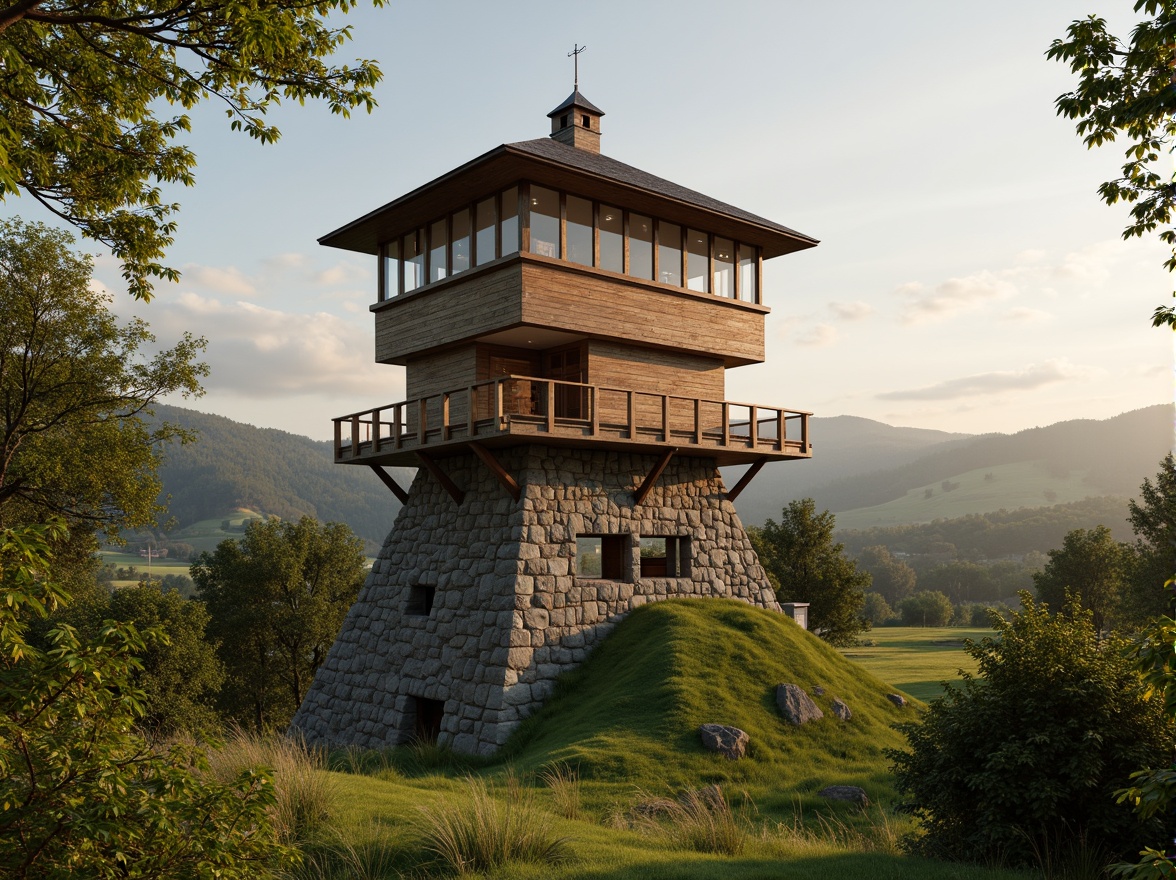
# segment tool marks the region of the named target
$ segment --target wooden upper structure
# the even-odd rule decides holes
[[[438,456],[522,442],[544,442],[705,455],[722,464],[808,457],[807,412],[725,401],[725,369],[764,361],[763,260],[817,245],[811,237],[600,154],[600,111],[577,90],[551,113],[551,137],[504,144],[321,238],[319,243],[379,257],[379,300],[374,304],[376,361],[407,366],[407,401],[336,419],[335,459],[346,463],[416,465]]]

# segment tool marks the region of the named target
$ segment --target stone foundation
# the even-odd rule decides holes
[[[675,597],[722,596],[780,610],[712,459],[674,457],[640,507],[634,507],[634,493],[656,462],[658,456],[534,445],[495,451],[500,462],[518,481],[522,494],[516,503],[481,461],[471,454],[441,460],[441,467],[467,495],[459,506],[423,468],[417,472],[409,497],[337,639],[291,725],[312,742],[376,747],[404,743],[430,723],[440,742],[462,752],[488,754],[500,747],[518,723],[542,705],[558,675],[582,662],[592,648],[629,610],[646,602]],[[576,577],[576,535],[619,535],[624,550],[622,576],[611,579]],[[684,568],[679,577],[641,577],[639,539],[653,537],[678,537]]]

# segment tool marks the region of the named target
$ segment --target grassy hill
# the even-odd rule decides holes
[[[331,444],[278,430],[257,428],[218,416],[170,406],[157,406],[155,418],[198,431],[199,441],[186,445],[172,444],[164,449],[164,460],[159,472],[170,515],[176,519],[181,533],[175,537],[205,550],[234,533],[219,528],[224,519],[239,519],[246,512],[262,516],[274,515],[289,520],[306,514],[322,521],[345,522],[368,543],[369,552],[381,545],[401,505],[368,468],[334,465]],[[410,485],[412,470],[389,469],[404,487]]]

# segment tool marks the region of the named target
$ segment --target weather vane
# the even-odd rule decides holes
[[[584,51],[587,47],[579,47],[578,44],[574,44],[574,52],[568,53],[568,57],[574,57],[574,89],[578,91],[578,55]]]

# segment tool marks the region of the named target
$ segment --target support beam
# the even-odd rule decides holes
[[[430,455],[418,451],[416,454],[424,467],[442,486],[459,506],[464,499],[466,493],[456,486]]]
[[[739,495],[754,478],[767,462],[767,459],[759,459],[750,466],[732,489],[728,491],[727,496],[728,501],[734,502]]]
[[[477,442],[471,442],[467,445],[487,467],[516,502],[520,501],[521,491],[518,483],[502,466],[492,452]]]
[[[408,492],[399,485],[392,476],[387,473],[383,468],[377,465],[372,464],[368,466],[377,476],[393,493],[402,505],[407,504],[409,496]]]
[[[640,506],[648,495],[673,456],[678,450],[675,448],[666,450],[634,494],[634,506]]]

